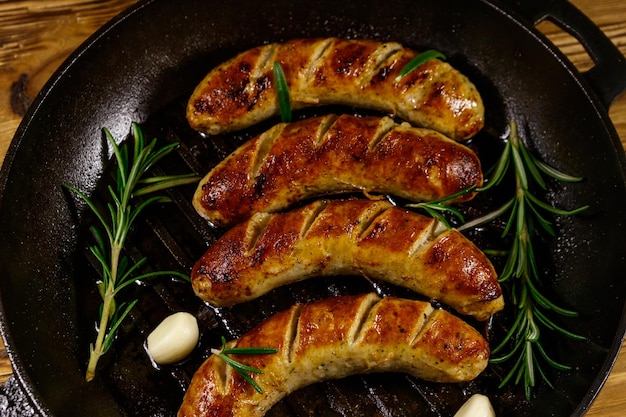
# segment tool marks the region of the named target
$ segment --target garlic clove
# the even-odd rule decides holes
[[[199,330],[196,318],[191,314],[184,312],[178,312],[167,317],[147,336],[147,349],[148,353],[154,362],[160,365],[172,364],[181,361],[190,354],[197,345],[199,338]]]
[[[457,412],[453,417],[496,417],[495,412],[487,396],[479,394],[475,394],[469,398]]]

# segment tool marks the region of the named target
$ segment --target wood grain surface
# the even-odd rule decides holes
[[[30,1],[0,0],[0,163],[4,157],[12,138],[26,110],[36,94],[42,87],[54,71],[80,43],[111,18],[134,3],[136,0],[112,0],[98,1],[76,0],[34,0]],[[574,4],[594,21],[626,55],[626,0],[571,0]],[[605,385],[587,414],[590,417],[626,417],[626,397],[623,386],[626,381],[626,349],[623,349]],[[577,68],[584,71],[594,65],[579,42],[549,22],[542,22],[538,27],[570,58]],[[626,147],[626,95],[622,95],[613,103],[609,114],[623,143]],[[12,375],[12,368],[4,346],[0,339],[0,384]]]

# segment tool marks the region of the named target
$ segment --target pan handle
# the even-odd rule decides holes
[[[574,37],[581,43],[595,64],[592,68],[582,74],[596,94],[604,106],[608,109],[613,101],[626,90],[626,59],[613,42],[605,35],[603,31],[582,12],[567,0],[514,0],[509,3],[513,3],[515,9],[536,25],[544,20],[549,20]]]

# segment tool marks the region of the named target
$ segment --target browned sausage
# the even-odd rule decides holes
[[[301,208],[280,214],[258,214],[231,229],[210,246],[192,270],[191,276],[193,288],[199,297],[215,306],[227,306],[253,299],[279,286],[316,276],[361,274],[408,288],[446,304],[463,314],[471,315],[482,321],[503,308],[503,298],[494,268],[486,256],[464,236],[455,230],[439,230],[439,221],[393,206],[386,201],[372,201],[364,199],[345,200],[317,201]]]
[[[187,119],[193,128],[209,134],[215,134],[242,129],[278,114],[279,110],[273,71],[274,62],[279,62],[284,70],[293,109],[316,105],[338,104],[380,110],[397,116],[415,125],[432,128],[456,140],[466,139],[476,134],[484,125],[484,107],[478,91],[469,79],[446,62],[436,59],[428,61],[398,81],[396,79],[402,69],[417,53],[395,42],[384,43],[371,40],[326,39],[296,39],[280,44],[275,43],[250,49],[211,70],[195,89],[188,102]]]
[[[208,358],[195,374],[187,391],[179,411],[178,417],[261,417],[282,398],[300,388],[320,381],[373,372],[404,372],[422,379],[438,382],[458,382],[472,380],[485,369],[490,353],[487,343],[479,332],[455,316],[442,310],[436,310],[428,303],[398,298],[379,298],[372,294],[357,296],[334,297],[305,305],[295,305],[288,310],[275,315],[242,337],[230,343],[228,347],[275,347],[279,353],[267,355],[232,355],[234,359],[264,371],[252,376],[263,391],[259,393],[221,359],[214,355]]]
[[[201,180],[193,199],[195,210],[215,225],[228,226],[248,218],[254,213],[280,211],[299,201],[322,195],[361,190],[365,192],[389,194],[413,201],[429,201],[457,193],[471,186],[481,186],[482,173],[479,159],[472,150],[430,129],[414,128],[406,123],[396,124],[389,118],[327,115],[288,124],[280,124],[247,142],[214,168]],[[474,194],[468,193],[449,203],[468,201]]]

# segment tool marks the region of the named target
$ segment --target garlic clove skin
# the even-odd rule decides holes
[[[199,336],[199,330],[196,318],[191,314],[184,312],[178,312],[167,317],[147,336],[147,351],[153,361],[159,365],[164,365],[179,362],[188,356],[198,344]]]
[[[457,412],[453,417],[495,417],[496,415],[494,410],[487,396],[479,394],[475,394],[469,398]]]

